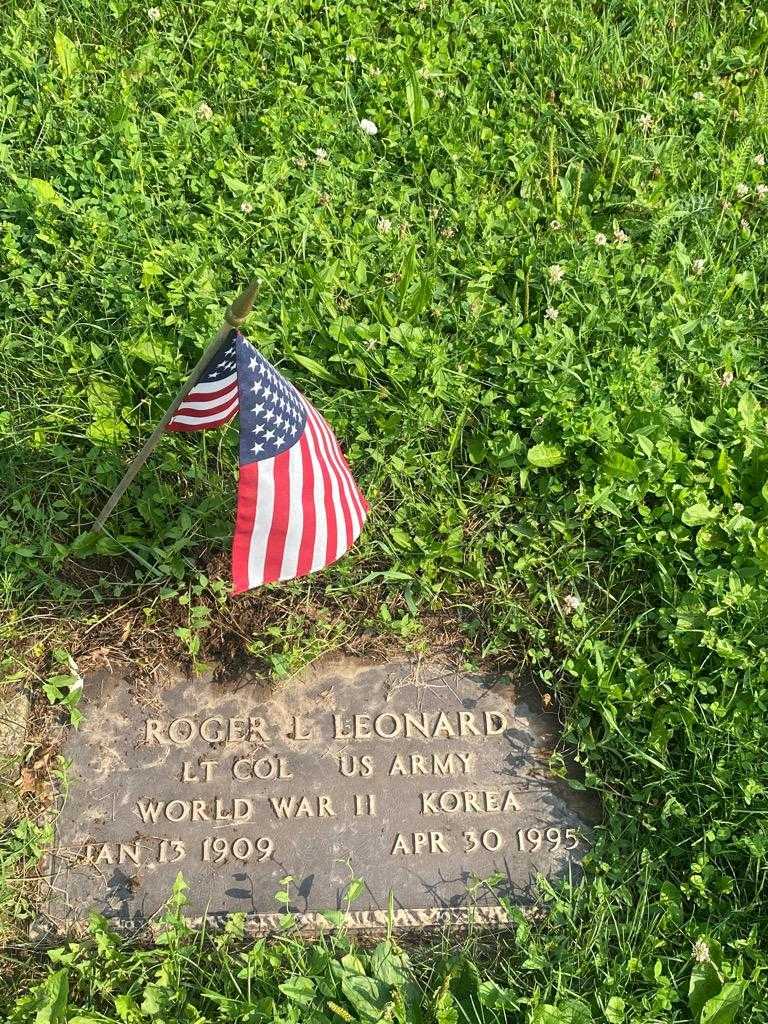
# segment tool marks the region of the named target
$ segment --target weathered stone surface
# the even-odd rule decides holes
[[[318,911],[350,910],[349,924],[383,924],[391,891],[396,924],[435,923],[477,904],[481,918],[499,918],[498,892],[520,902],[528,899],[537,872],[554,879],[574,874],[587,847],[595,809],[561,782],[548,778],[547,757],[553,743],[553,720],[502,678],[464,675],[438,665],[340,663],[271,689],[249,675],[222,672],[215,681],[180,679],[141,697],[118,675],[103,674],[86,679],[84,725],[67,739],[62,752],[72,763],[68,793],[57,822],[56,848],[50,863],[50,894],[41,922],[60,930],[75,925],[96,908],[127,930],[143,927],[162,906],[179,870],[189,884],[190,915],[214,922],[235,911],[244,912],[254,929],[273,926],[282,909],[274,899],[281,878],[290,874],[291,908],[303,923],[319,923]],[[364,880],[363,894],[349,908],[343,896],[352,877]],[[486,886],[472,888],[474,880],[497,876],[496,895]]]
[[[17,758],[22,754],[29,712],[29,700],[26,694],[19,691],[11,692],[0,688],[0,761]]]
[[[26,694],[19,692],[10,692],[6,689],[0,689],[0,825],[13,818],[17,812],[18,800],[18,791],[17,784],[21,759],[23,754],[29,711],[29,700]]]

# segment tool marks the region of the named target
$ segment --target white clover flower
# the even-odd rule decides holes
[[[246,200],[241,203],[240,209],[243,214],[247,215],[252,213],[254,209],[253,205],[250,201]]]
[[[378,134],[378,127],[373,121],[366,118],[360,119],[359,125],[364,133],[370,136],[374,136]]]
[[[703,938],[698,938],[694,944],[692,950],[693,959],[698,963],[709,963],[711,958],[710,949],[707,943]]]
[[[755,191],[757,196],[761,201],[765,200],[768,195],[768,185],[761,183],[756,186]]]
[[[213,116],[213,112],[211,108],[207,103],[203,101],[199,105],[196,111],[197,117],[205,121],[210,121]]]
[[[732,383],[734,379],[734,375],[731,370],[727,370],[722,373],[720,380],[720,384],[722,388],[728,387]]]
[[[614,229],[614,237],[616,241],[619,245],[626,243],[629,239],[629,235],[624,232],[619,226]]]
[[[599,247],[603,247],[607,245],[608,240],[606,235],[602,232],[598,232],[595,236],[594,241],[595,245]]]
[[[548,306],[545,312],[545,319],[555,322],[559,316],[559,311],[556,307]]]
[[[554,218],[550,223],[550,230],[557,231],[561,230],[562,226],[560,221]]]
[[[654,118],[648,113],[644,113],[639,117],[637,122],[643,132],[646,134],[650,132],[654,125]]]
[[[581,599],[576,594],[567,594],[563,600],[563,606],[566,614],[569,615],[574,613],[581,607],[582,603]]]
[[[558,284],[563,280],[565,273],[563,269],[558,263],[548,268],[548,279],[551,284]]]
[[[740,226],[742,230],[747,231],[750,226],[749,222],[746,218],[742,217],[740,221]]]
[[[696,102],[703,102],[705,99],[705,94],[700,91],[696,91],[693,95],[693,100]]]
[[[373,77],[380,77],[383,71],[377,66],[372,66],[368,68],[368,73]]]
[[[377,221],[377,230],[383,234],[387,234],[391,231],[392,223],[390,219],[384,217],[380,217]]]
[[[158,22],[161,17],[161,13],[160,8],[155,6],[156,7],[150,7],[147,11],[147,16],[150,22]]]
[[[754,162],[757,166],[761,167],[765,166],[766,160],[765,156],[762,152],[757,154],[756,154],[754,158]]]
[[[299,168],[304,170],[307,166],[307,160],[303,155],[298,157],[294,158],[294,164]]]
[[[314,155],[318,163],[328,163],[328,153],[323,147],[319,147],[314,150]]]
[[[351,51],[346,54],[346,61],[353,64],[357,62],[357,58],[356,54],[352,51]]]
[[[741,182],[736,187],[736,194],[738,198],[744,198],[749,194],[750,190],[749,186],[745,183]]]
[[[695,275],[700,276],[703,274],[706,265],[706,261],[702,258],[698,258],[691,263],[692,270]]]

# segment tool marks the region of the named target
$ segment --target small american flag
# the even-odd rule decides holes
[[[240,446],[237,518],[232,547],[232,569],[234,594],[269,582],[300,577],[340,559],[359,536],[369,508],[356,484],[330,426],[312,406],[238,331],[232,331],[212,360],[199,382],[190,389],[166,428],[173,431],[191,431],[220,426],[240,413]]]

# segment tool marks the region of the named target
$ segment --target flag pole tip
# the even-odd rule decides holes
[[[258,278],[254,278],[237,298],[233,302],[227,311],[225,319],[230,326],[237,328],[244,322],[251,310],[260,284]]]

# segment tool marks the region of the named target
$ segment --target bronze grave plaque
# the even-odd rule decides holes
[[[324,911],[342,911],[349,926],[381,927],[391,912],[395,926],[435,924],[448,920],[503,921],[502,896],[520,904],[530,900],[537,874],[553,879],[578,876],[596,813],[591,801],[550,776],[546,765],[556,734],[554,716],[518,692],[507,677],[466,674],[434,663],[415,665],[400,660],[372,666],[346,660],[270,688],[247,672],[219,671],[214,679],[170,679],[152,692],[135,691],[120,674],[103,673],[86,678],[82,727],[68,732],[61,752],[71,763],[56,825],[55,847],[47,865],[48,893],[36,930],[66,931],[81,924],[96,909],[123,931],[143,929],[161,911],[179,871],[189,885],[189,916],[216,925],[233,912],[244,912],[251,931],[274,929],[287,909],[301,925],[322,927]],[[353,877],[363,880],[362,892],[350,905],[344,896]],[[284,908],[274,898],[287,875],[290,904]]]

